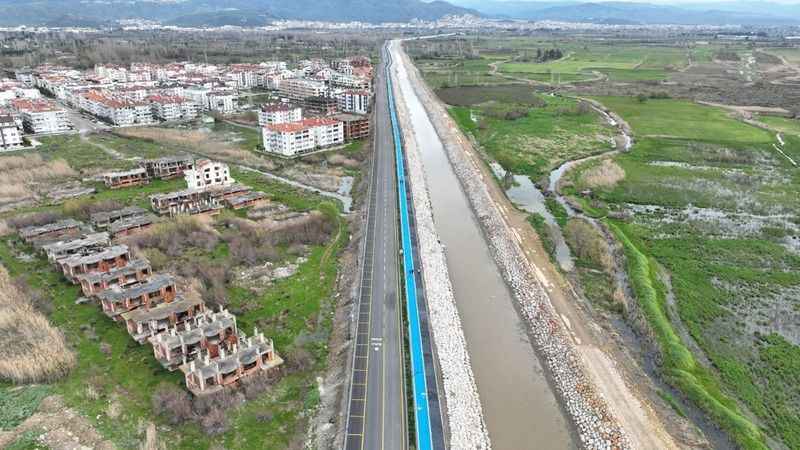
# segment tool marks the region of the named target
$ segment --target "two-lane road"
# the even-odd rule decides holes
[[[401,303],[398,274],[397,199],[394,158],[394,147],[389,118],[384,66],[386,59],[385,54],[376,73],[375,109],[373,118],[374,150],[363,261],[360,291],[357,306],[357,320],[351,389],[350,388],[345,443],[345,450],[403,450],[407,448],[406,403],[405,399],[402,344]]]

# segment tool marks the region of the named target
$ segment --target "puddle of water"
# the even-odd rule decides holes
[[[574,262],[569,248],[566,243],[562,233],[554,217],[547,208],[545,202],[545,196],[527,176],[517,175],[513,175],[514,185],[506,190],[506,194],[513,203],[523,210],[530,213],[537,213],[544,217],[546,223],[552,227],[555,232],[555,258],[562,270],[569,271],[574,270]],[[507,172],[497,163],[492,163],[490,166],[495,175],[500,179],[506,178]]]

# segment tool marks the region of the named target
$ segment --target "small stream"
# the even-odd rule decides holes
[[[539,213],[554,232],[555,248],[555,258],[561,269],[567,272],[574,270],[574,260],[561,230],[554,217],[547,208],[545,202],[546,196],[553,196],[565,209],[569,217],[584,216],[573,208],[559,192],[557,188],[559,182],[566,172],[573,167],[588,161],[630,150],[634,141],[622,125],[607,112],[592,104],[592,108],[600,114],[610,126],[617,128],[623,140],[622,149],[603,153],[565,162],[549,173],[546,195],[527,176],[514,174],[510,175],[515,183],[505,191],[509,199],[522,210],[531,213]],[[503,181],[510,174],[499,164],[495,162],[490,164],[493,174]]]
[[[505,191],[507,196],[516,206],[525,211],[531,213],[538,213],[544,218],[547,225],[553,230],[555,243],[555,258],[561,269],[565,271],[570,271],[574,269],[574,263],[571,252],[554,217],[547,208],[545,202],[545,197],[541,190],[531,181],[529,177],[522,175],[511,174],[514,181],[513,185]],[[490,166],[496,177],[503,181],[508,175],[507,171],[498,163],[491,163]]]

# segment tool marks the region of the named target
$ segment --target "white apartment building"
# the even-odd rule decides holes
[[[171,96],[152,96],[147,99],[150,103],[153,115],[159,120],[168,121],[191,120],[197,117],[199,108],[198,104],[183,97]]]
[[[17,126],[13,117],[9,115],[0,115],[0,151],[11,151],[22,147],[23,143],[22,136]]]
[[[238,97],[233,90],[215,90],[205,87],[195,86],[184,90],[185,95],[189,98],[201,105],[204,109],[224,113],[233,112],[238,109]]]
[[[208,101],[208,110],[224,113],[228,113],[236,111],[239,107],[238,100],[238,96],[232,91],[217,90],[209,93],[207,97]]]
[[[150,111],[149,106],[145,108],[146,104],[137,104],[108,97],[96,91],[89,91],[82,94],[80,100],[82,108],[93,115],[106,120],[112,124],[118,126],[130,126],[135,124],[139,121],[144,124],[152,123],[152,114]]]
[[[229,167],[224,163],[213,161],[206,159],[201,159],[196,162],[193,169],[185,170],[184,175],[188,189],[202,189],[214,186],[226,186],[234,183],[235,181],[230,175]]]
[[[335,86],[351,89],[370,89],[371,83],[369,79],[337,72],[332,72],[330,79],[331,84]]]
[[[343,122],[329,118],[312,118],[292,123],[270,124],[263,127],[262,132],[264,151],[288,157],[293,157],[319,149],[344,144],[344,127]]]
[[[364,90],[347,90],[337,95],[338,106],[341,111],[346,112],[360,114],[368,114],[371,107],[371,92]]]
[[[282,79],[278,88],[280,93],[293,100],[301,100],[308,97],[315,97],[324,96],[327,89],[324,82],[298,78]]]
[[[266,104],[261,107],[258,118],[259,124],[262,127],[268,124],[278,124],[283,123],[298,122],[302,120],[302,110],[300,107],[283,103],[276,103],[272,104]]]
[[[43,99],[35,100],[18,99],[11,101],[11,106],[19,113],[25,129],[33,133],[51,133],[67,131],[72,127],[67,116],[67,111],[57,106],[51,102]]]

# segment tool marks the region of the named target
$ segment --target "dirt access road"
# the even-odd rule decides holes
[[[584,368],[607,401],[610,408],[628,435],[633,447],[643,449],[674,449],[679,448],[651,407],[639,392],[627,382],[623,369],[603,350],[606,344],[599,334],[602,330],[579,308],[573,288],[564,279],[550,261],[532,227],[527,223],[525,214],[515,208],[500,187],[477,151],[446,112],[446,108],[424,82],[416,69],[411,69],[409,74],[425,97],[424,101],[435,106],[430,109],[441,116],[435,122],[445,123],[449,130],[437,130],[443,139],[455,139],[455,143],[468,155],[472,162],[480,171],[482,179],[507,224],[525,251],[528,263],[548,293],[550,301],[559,315],[582,359]],[[407,60],[407,68],[414,66]]]

